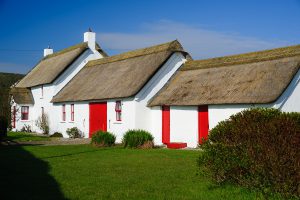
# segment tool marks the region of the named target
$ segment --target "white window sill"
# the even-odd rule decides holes
[[[113,124],[123,124],[123,122],[121,121],[114,121]]]
[[[60,123],[66,123],[66,121],[60,121]]]
[[[40,97],[40,99],[43,99],[43,97]]]
[[[30,120],[19,120],[22,122],[30,122]]]
[[[74,121],[70,121],[67,123],[76,123]]]

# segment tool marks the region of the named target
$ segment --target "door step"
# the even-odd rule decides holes
[[[186,148],[187,147],[187,143],[176,142],[173,142],[165,144],[167,145],[167,148],[173,149],[177,149]]]

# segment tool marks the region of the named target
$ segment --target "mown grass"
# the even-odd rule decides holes
[[[0,169],[0,186],[3,190],[2,197],[10,197],[7,199],[206,199],[253,199],[258,198],[256,194],[245,189],[230,185],[221,186],[216,186],[207,178],[197,174],[198,170],[196,162],[200,152],[192,150],[179,150],[157,149],[150,150],[124,149],[120,147],[108,148],[96,148],[89,145],[78,145],[74,146],[42,146],[2,147],[0,150],[0,158],[1,162]]]
[[[11,140],[17,142],[34,141],[48,141],[51,139],[47,136],[44,136],[36,135],[32,133],[20,132],[8,132],[7,135],[6,139],[9,140]]]

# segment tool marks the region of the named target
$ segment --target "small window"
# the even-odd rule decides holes
[[[41,107],[41,115],[44,116],[44,107]]]
[[[121,101],[116,101],[115,107],[116,115],[116,121],[122,121],[122,105]]]
[[[21,109],[21,120],[28,120],[29,118],[29,106],[22,106]]]
[[[13,126],[12,124],[13,128],[16,128],[16,106],[13,106],[13,118],[12,116],[13,120]]]
[[[44,93],[43,84],[41,87],[41,98],[45,97],[44,96]]]
[[[71,121],[74,121],[74,104],[71,104]]]
[[[63,104],[62,107],[62,121],[66,121],[66,115],[65,104]]]

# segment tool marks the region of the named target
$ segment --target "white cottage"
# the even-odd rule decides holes
[[[156,144],[166,144],[170,147],[176,148],[185,147],[196,147],[201,140],[207,136],[210,129],[233,114],[252,106],[273,107],[286,111],[300,111],[300,88],[299,84],[300,76],[299,68],[300,64],[300,46],[295,46],[232,56],[202,60],[193,61],[177,40],[168,43],[128,52],[109,57],[105,53],[95,42],[95,33],[87,32],[83,43],[47,56],[12,89],[14,103],[12,108],[14,112],[12,124],[15,130],[19,130],[26,124],[30,125],[34,131],[40,131],[35,125],[35,120],[43,113],[47,113],[50,121],[50,134],[57,131],[63,133],[66,138],[66,128],[77,127],[89,138],[97,130],[109,131],[117,135],[117,142],[121,142],[123,134],[129,129],[144,129],[150,131],[154,136]]]
[[[20,130],[25,126],[31,126],[32,131],[41,132],[35,124],[38,117],[45,113],[49,114],[50,126],[50,132],[57,131],[53,128],[57,122],[56,118],[59,116],[53,114],[53,105],[51,102],[52,98],[85,66],[88,61],[105,57],[107,57],[107,55],[96,42],[95,33],[90,31],[85,33],[84,34],[84,42],[60,51],[53,53],[53,49],[48,48],[44,50],[44,56],[36,66],[19,82],[11,89],[12,101],[12,126],[13,130]]]
[[[216,126],[219,122],[229,118],[232,115],[245,109],[252,107],[272,107],[288,112],[300,112],[300,45],[232,56],[201,60],[189,61],[184,64],[164,87],[148,104],[153,110],[157,110],[156,123],[162,123],[158,132],[162,133],[164,142],[178,142],[187,143],[187,146],[196,147],[198,143],[201,143],[202,138],[206,138],[210,129]]]

